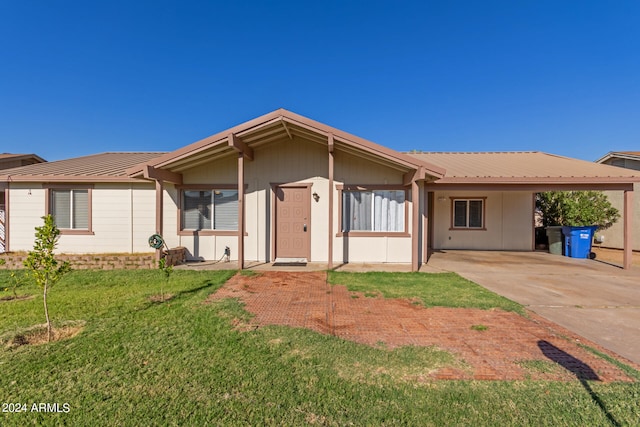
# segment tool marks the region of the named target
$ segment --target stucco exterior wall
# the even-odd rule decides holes
[[[434,230],[433,243],[434,249],[503,250],[509,250],[528,251],[533,249],[533,195],[528,192],[482,192],[460,191],[450,192],[436,191],[434,195]],[[460,198],[475,198],[486,197],[485,204],[485,230],[470,230],[451,229],[452,221],[451,197]]]

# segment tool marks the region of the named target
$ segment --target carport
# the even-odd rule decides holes
[[[541,252],[460,251],[436,251],[432,255],[428,265],[423,267],[422,271],[433,272],[452,271],[490,290],[517,302],[540,315],[635,362],[640,363],[640,275],[639,269],[627,270],[594,260],[570,258]]]
[[[551,191],[579,191],[583,190],[620,191],[624,192],[624,205],[622,215],[624,234],[624,255],[623,268],[630,269],[632,262],[632,241],[633,195],[634,183],[640,182],[640,172],[539,152],[455,153],[420,153],[411,155],[447,170],[444,177],[424,187],[426,205],[423,229],[427,231],[424,263],[433,251],[454,249],[535,251],[535,193]],[[462,213],[461,224],[458,216]]]

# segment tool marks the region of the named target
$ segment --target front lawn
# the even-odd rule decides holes
[[[588,388],[579,382],[489,381],[422,381],[434,367],[455,363],[451,355],[433,348],[401,348],[393,351],[369,347],[306,330],[272,326],[247,331],[236,328],[237,319],[249,316],[235,299],[205,304],[206,297],[220,287],[233,271],[175,271],[164,291],[175,295],[171,300],[159,304],[148,298],[160,292],[160,271],[75,271],[64,277],[49,294],[49,309],[55,325],[72,321],[85,326],[75,337],[46,345],[0,346],[0,425],[252,425],[501,425],[635,425],[640,417],[640,384],[588,382]],[[44,322],[41,296],[35,287],[24,287],[18,292],[36,295],[31,299],[0,302],[0,339],[4,340],[35,324]],[[417,288],[419,279],[408,276],[406,292],[430,305],[434,305]],[[383,287],[378,276],[375,285],[361,285],[366,293]],[[59,413],[32,411],[34,402],[37,408],[60,409]],[[0,289],[8,278],[8,272],[0,270]],[[8,412],[18,404],[26,406],[27,412]],[[344,277],[332,276],[339,283]]]
[[[430,307],[438,306],[443,307],[474,308],[486,309],[495,308],[500,308],[506,311],[514,311],[520,314],[524,314],[524,310],[521,305],[494,293],[466,279],[455,273],[401,273],[379,272],[355,273],[333,271],[329,273],[328,279],[331,284],[343,284],[351,291],[361,292],[367,295],[374,295],[371,293],[380,293],[387,298],[416,298],[425,306]]]

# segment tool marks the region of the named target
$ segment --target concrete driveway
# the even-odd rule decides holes
[[[434,253],[427,264],[421,271],[452,271],[490,290],[522,304],[538,314],[632,361],[640,364],[640,269],[624,270],[618,267],[593,260],[574,259],[541,252],[509,252],[444,251]]]

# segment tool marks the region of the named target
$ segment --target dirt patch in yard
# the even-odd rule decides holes
[[[612,353],[532,313],[526,318],[515,313],[496,310],[449,308],[426,308],[408,299],[389,299],[348,291],[346,287],[328,285],[325,272],[264,272],[255,276],[236,275],[208,299],[236,298],[244,303],[246,310],[253,314],[252,329],[265,325],[281,325],[306,328],[322,333],[373,346],[383,343],[390,349],[402,346],[434,346],[451,353],[472,367],[469,371],[452,368],[442,368],[431,376],[440,379],[476,379],[509,380],[535,379],[558,380],[587,379],[605,381],[634,381],[614,365],[582,348],[577,344],[582,343],[615,357]]]

